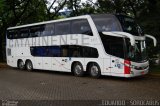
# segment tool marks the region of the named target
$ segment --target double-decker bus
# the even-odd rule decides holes
[[[17,67],[22,70],[25,69],[29,71],[35,69],[57,71],[69,72],[73,72],[75,76],[82,76],[86,73],[90,74],[91,77],[97,78],[101,75],[115,76],[122,77],[132,77],[144,75],[148,73],[149,69],[149,63],[147,55],[146,46],[146,37],[153,39],[154,46],[156,46],[156,40],[153,36],[145,34],[143,32],[133,18],[123,15],[103,14],[98,15],[86,15],[74,17],[63,19],[55,20],[30,24],[19,26],[11,27],[7,29],[7,43],[6,48],[7,62],[8,66]]]

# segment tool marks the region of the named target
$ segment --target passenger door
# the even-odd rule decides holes
[[[111,73],[116,74],[121,74],[119,73],[123,74],[124,72],[124,65],[125,51],[124,39],[121,37],[115,37],[115,39],[111,39],[112,41],[110,43],[110,47],[111,61],[110,59],[111,63]]]

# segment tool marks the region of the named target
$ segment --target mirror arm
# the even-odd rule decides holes
[[[155,48],[157,45],[157,41],[155,37],[147,34],[145,34],[145,36],[153,40],[154,46]]]

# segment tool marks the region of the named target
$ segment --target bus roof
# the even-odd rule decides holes
[[[47,24],[55,22],[60,22],[70,20],[77,19],[81,19],[90,17],[90,15],[83,15],[81,16],[73,17],[62,19],[54,20],[46,21],[35,23],[23,25],[11,27],[7,28],[7,30],[15,29],[27,27],[39,25]]]

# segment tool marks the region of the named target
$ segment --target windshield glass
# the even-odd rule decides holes
[[[117,17],[119,20],[121,24],[122,28],[124,32],[127,32],[136,36],[140,36],[144,34],[143,33],[140,27],[139,25],[138,27],[138,25],[133,18],[125,16],[119,15],[117,15]]]
[[[126,58],[128,59],[135,62],[142,62],[147,60],[148,59],[146,50],[146,46],[145,41],[136,41],[134,48],[132,45],[131,47],[131,45],[129,41],[130,40],[126,40],[126,51],[127,49]]]

